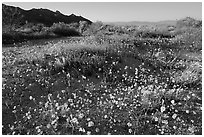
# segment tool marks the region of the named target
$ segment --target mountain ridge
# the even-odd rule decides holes
[[[72,23],[78,23],[81,21],[87,21],[89,25],[90,24],[93,22],[81,16],[76,16],[75,14],[67,15],[66,15],[62,13],[58,10],[54,11],[47,9],[40,8],[40,9],[33,8],[29,10],[25,10],[19,7],[11,6],[4,4],[2,4],[2,22],[3,24],[7,24],[8,20],[10,20],[9,17],[14,17],[12,16],[15,12],[17,13],[16,16],[21,16],[19,17],[21,21],[20,24],[22,25],[28,23],[34,23],[38,24],[39,23],[44,24],[44,25],[49,27],[50,26],[54,24],[52,23],[56,23],[63,22],[67,24]],[[20,22],[15,22],[18,23]]]

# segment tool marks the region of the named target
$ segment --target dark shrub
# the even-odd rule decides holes
[[[12,42],[13,40],[13,36],[11,34],[7,33],[3,33],[2,36],[2,43],[4,44],[5,43],[9,44],[10,43],[14,43]]]
[[[55,23],[51,26],[50,30],[57,35],[62,36],[80,36],[80,34],[76,29],[72,28],[70,28],[67,24],[61,23]]]

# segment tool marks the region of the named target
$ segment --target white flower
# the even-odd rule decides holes
[[[162,113],[166,110],[165,106],[162,106],[160,109]]]
[[[84,79],[85,81],[86,77],[82,75],[82,79]]]
[[[129,127],[132,126],[132,125],[129,121],[127,124]]]
[[[171,102],[174,106],[175,103],[175,100],[171,100]]]
[[[92,119],[88,118],[87,117],[87,121],[90,121]]]
[[[78,122],[77,118],[74,118],[71,120],[72,122],[77,124]]]
[[[174,120],[177,116],[177,114],[173,114],[172,117]]]
[[[34,98],[31,96],[28,98],[31,100]]]
[[[94,122],[93,121],[89,121],[88,123],[88,127],[90,127],[94,126]]]
[[[99,128],[96,128],[95,131],[98,132],[99,132]]]
[[[129,129],[129,133],[132,133],[132,129]]]
[[[115,98],[111,93],[110,95],[110,99],[114,99]]]
[[[58,107],[59,105],[59,103],[56,103],[55,106]]]
[[[47,128],[51,128],[51,124],[47,124]]]
[[[164,124],[168,124],[168,121],[167,120],[163,120],[162,123]]]
[[[143,95],[147,95],[151,93],[151,91],[149,90],[143,89],[142,88],[141,93],[143,93]]]
[[[81,112],[78,116],[79,118],[83,118],[84,116],[83,112],[82,114]]]
[[[127,66],[126,65],[124,69],[127,69],[129,67]]]
[[[68,102],[73,102],[73,99],[68,99]]]
[[[159,120],[158,117],[155,117],[154,120],[157,121]]]
[[[41,133],[41,129],[37,129],[38,134],[40,131]]]
[[[87,135],[91,135],[91,132],[89,131],[87,131]]]
[[[80,127],[79,130],[79,131],[84,132],[85,132],[85,129]]]

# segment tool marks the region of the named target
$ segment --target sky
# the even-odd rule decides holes
[[[96,21],[109,22],[117,22],[122,21],[120,22],[139,21],[152,21],[175,20],[187,17],[188,16],[192,17],[196,19],[202,19],[202,3],[200,2],[143,2],[89,2],[4,2],[4,4],[15,6],[28,10],[34,8],[44,8],[49,9],[54,11],[58,10],[62,13],[68,15],[73,14],[82,16],[94,22]]]

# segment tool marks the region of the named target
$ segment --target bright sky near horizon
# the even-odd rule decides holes
[[[152,21],[173,20],[180,19],[189,16],[198,19],[202,19],[202,3],[200,2],[5,2],[3,3],[11,6],[15,6],[28,10],[34,8],[44,8],[49,9],[54,11],[58,10],[62,13],[68,15],[72,14],[72,13],[76,15],[80,15],[94,22],[96,21],[111,22],[115,22],[120,21],[124,22],[133,21]]]

